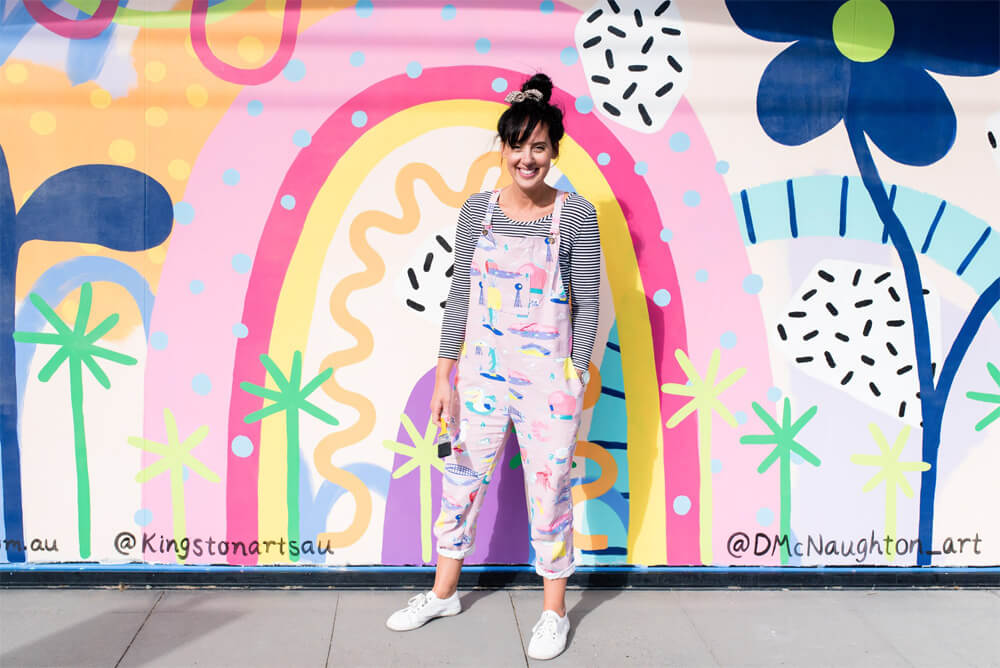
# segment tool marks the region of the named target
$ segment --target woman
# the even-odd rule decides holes
[[[438,557],[434,590],[411,598],[408,607],[393,614],[386,623],[393,630],[413,630],[435,617],[453,615],[462,611],[456,591],[463,558],[473,550],[476,521],[510,421],[516,429],[525,479],[536,571],[544,578],[543,612],[533,631],[527,654],[536,659],[553,658],[563,651],[569,627],[564,598],[567,577],[574,571],[571,487],[572,460],[598,320],[600,273],[600,241],[595,208],[579,195],[560,192],[544,183],[564,132],[562,110],[549,103],[553,82],[544,74],[536,74],[506,98],[511,105],[497,121],[503,160],[513,182],[502,190],[472,195],[461,208],[456,236],[454,273],[444,316],[435,387],[431,402],[432,419],[445,418],[453,445],[445,462],[440,515],[435,525]],[[457,359],[456,388],[450,387],[449,376]]]

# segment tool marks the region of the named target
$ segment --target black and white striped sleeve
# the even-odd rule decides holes
[[[439,349],[439,358],[458,360],[464,339],[469,303],[469,278],[471,262],[474,252],[478,231],[488,203],[489,193],[485,193],[486,200],[482,202],[484,193],[477,193],[469,198],[463,205],[459,213],[454,245],[454,270],[443,316]]]
[[[581,197],[572,197],[571,201],[575,206],[567,206],[564,215],[571,214],[576,228],[570,251],[569,268],[570,272],[572,329],[572,362],[577,369],[584,371],[588,369],[598,328],[600,305],[601,264],[600,260],[601,246],[596,210],[591,203]]]

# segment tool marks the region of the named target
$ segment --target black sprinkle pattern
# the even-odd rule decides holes
[[[896,370],[897,375],[903,375],[912,370],[912,365],[906,365]]]
[[[796,357],[795,360],[798,363],[807,363],[812,362],[814,358],[811,356],[804,356],[800,357]]]
[[[588,23],[592,23],[598,19],[603,14],[603,10],[599,9],[590,14],[586,19]]]
[[[602,41],[602,37],[598,35],[587,40],[583,44],[583,48],[591,48],[598,44]]]
[[[835,316],[839,315],[839,311],[837,309],[831,302],[827,302],[826,305],[827,310],[829,311],[831,315]]]
[[[417,278],[416,273],[412,268],[407,268],[407,274],[408,278],[411,285],[414,290],[419,290],[419,283]]]
[[[672,55],[668,55],[667,61],[670,66],[678,73],[682,73],[682,66],[678,62]]]
[[[894,345],[890,342],[886,342],[886,346],[891,355],[896,356],[898,355],[898,351]]]
[[[654,11],[654,16],[658,17],[666,11],[669,7],[671,3],[671,0],[666,0],[660,4]]]
[[[870,382],[869,387],[873,394],[877,397],[881,396],[881,392],[880,391],[874,382]]]
[[[788,313],[788,316],[792,318],[802,318],[806,317],[807,313],[803,311],[793,311]]]
[[[648,66],[640,64],[634,64],[628,66],[628,70],[632,72],[642,72],[647,70]]]
[[[873,323],[872,320],[867,320],[862,331],[863,335],[867,337],[870,333],[872,328]]]
[[[802,337],[804,341],[808,341],[814,338],[819,335],[819,331],[817,330],[813,330],[802,336],[804,337]]]
[[[454,264],[451,264],[447,270],[446,269],[445,275],[447,278],[451,278],[454,272]]]
[[[621,116],[621,111],[616,107],[605,101],[602,105],[604,109],[614,116]]]
[[[606,48],[605,53],[606,62],[609,69],[614,69],[614,59],[612,51]]]
[[[847,385],[853,377],[854,373],[853,371],[850,371],[841,379],[840,384],[843,385]]]
[[[626,33],[622,30],[614,26],[608,26],[608,32],[620,38],[626,38]]]
[[[901,301],[900,297],[894,287],[890,286],[888,289],[888,292],[893,301],[897,302]]]
[[[673,82],[668,82],[665,84],[655,92],[656,97],[661,97],[670,91],[673,87]]]
[[[785,329],[783,325],[779,323],[777,326],[777,329],[779,336],[783,341],[787,341],[787,334]]]
[[[830,368],[835,368],[836,364],[834,359],[832,355],[829,351],[825,351],[824,353],[827,363]]]
[[[421,304],[414,301],[410,299],[406,299],[406,305],[418,312],[422,312],[427,309]]]
[[[616,1],[614,0],[607,0],[608,4],[612,11],[616,14],[620,13],[620,8]]]
[[[432,253],[427,253],[424,261],[423,268],[423,272],[428,272],[432,265],[434,257]]]
[[[849,342],[850,341],[849,336],[840,332],[836,332],[838,333],[835,333],[835,337],[841,341],[845,342]]]
[[[623,99],[628,100],[632,96],[635,91],[637,87],[637,83],[633,81],[623,94]]]
[[[649,36],[641,48],[642,54],[647,54],[652,46],[653,44],[653,36]]]
[[[987,131],[987,137],[988,141],[992,149],[997,149],[998,145],[996,137],[992,131]]]
[[[648,126],[652,126],[653,122],[644,105],[641,103],[637,105],[640,116],[644,123]]]
[[[852,285],[856,287],[859,283],[862,274],[862,270],[861,269],[857,269],[852,280]]]
[[[902,401],[899,406],[898,415],[898,417],[903,418],[905,414],[906,406],[906,401]]]
[[[440,308],[445,309],[447,305],[447,301],[445,300],[440,302]]]
[[[873,299],[864,299],[854,303],[855,308],[864,308],[869,306],[873,304]]]
[[[835,277],[829,273],[824,270],[818,270],[818,276],[827,282],[831,283],[835,282]]]
[[[882,282],[891,276],[891,272],[885,272],[877,277],[874,281],[875,284],[878,284]]]
[[[811,289],[801,296],[802,301],[807,301],[817,293],[817,289]]]
[[[661,29],[664,34],[672,36],[678,36],[682,33],[679,29],[666,27]]]
[[[894,319],[896,320],[890,320],[886,322],[886,325],[890,327],[901,327],[905,325],[905,320]]]
[[[870,366],[874,366],[875,362],[874,359],[866,355],[862,354],[860,358],[863,363]]]
[[[606,85],[606,84],[610,84],[610,78],[600,75],[594,75],[590,78],[593,82]]]
[[[440,235],[436,235],[435,239],[438,243],[446,252],[450,253],[453,251],[452,247],[448,241],[444,237]]]
[[[640,9],[635,9],[633,14],[636,25],[640,28],[643,26],[643,18]]]

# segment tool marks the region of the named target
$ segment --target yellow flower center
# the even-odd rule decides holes
[[[891,12],[882,0],[848,0],[836,12],[832,25],[834,41],[840,52],[847,58],[856,62],[873,62],[886,54],[892,45],[894,34],[894,23]]]

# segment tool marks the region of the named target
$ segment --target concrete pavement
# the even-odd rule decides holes
[[[413,591],[176,589],[166,590],[0,589],[0,667],[11,668],[34,666],[224,666],[305,667],[346,666],[656,666],[1000,666],[1000,592],[993,590],[610,590],[577,590],[567,593],[572,629],[567,653],[551,662],[530,662],[523,651],[541,608],[539,590],[462,591],[463,614],[434,621],[418,631],[394,634],[383,626],[387,614],[404,604]]]

